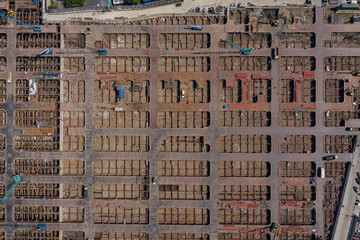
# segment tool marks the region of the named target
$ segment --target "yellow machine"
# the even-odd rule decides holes
[[[13,17],[14,13],[14,11],[10,10],[9,11],[8,17],[9,15],[9,17]]]

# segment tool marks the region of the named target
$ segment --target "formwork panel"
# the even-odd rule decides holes
[[[282,141],[281,139],[280,146],[280,151],[283,153],[314,153],[316,150],[316,139],[314,135],[286,135]]]
[[[280,71],[313,71],[317,68],[316,67],[315,57],[303,56],[283,56],[285,57],[280,57]]]
[[[279,200],[282,201],[314,201],[316,198],[316,188],[315,186],[305,185],[280,185],[279,190]]]
[[[95,128],[145,128],[149,126],[150,122],[150,111],[124,111],[104,110],[100,110],[98,111],[94,111],[93,124]]]
[[[95,152],[148,152],[150,147],[150,136],[132,136],[110,135],[95,135],[93,138],[93,148]]]
[[[302,83],[301,90],[301,99],[303,103],[312,103],[316,101],[316,80],[312,79],[303,79],[301,85]]]
[[[93,210],[93,222],[96,224],[148,224],[149,222],[149,209],[145,208],[129,208],[107,207],[94,207]]]
[[[210,221],[210,213],[209,209],[203,208],[158,208],[157,212],[158,218],[158,224],[161,225],[209,225]]]
[[[325,90],[324,92],[325,102],[330,103],[337,103],[344,102],[345,86],[345,81],[342,79],[326,79],[325,82]]]
[[[102,36],[102,40],[101,42],[97,42],[95,43],[97,47],[104,49],[146,49],[150,47],[150,34],[148,33],[103,33]]]
[[[219,209],[218,212],[218,218],[219,224],[223,224],[226,225],[230,224],[235,225],[266,225],[270,224],[270,221],[271,213],[269,209],[258,208],[256,209],[246,209],[232,208],[229,208],[225,209]]]
[[[198,49],[209,48],[210,46],[210,34],[208,33],[161,33],[159,36],[159,48],[166,49]]]
[[[4,110],[0,110],[0,128],[2,128],[6,126],[6,117],[7,119],[6,115],[6,111]]]
[[[210,70],[210,57],[206,56],[189,57],[177,56],[167,56],[165,57],[160,57],[158,62],[159,68],[159,72],[209,72]]]
[[[7,47],[7,41],[8,43],[7,34],[3,33],[2,33],[0,35],[0,49],[3,49]]]
[[[205,233],[159,233],[157,236],[157,240],[210,240],[210,238],[209,234]]]
[[[0,158],[0,175],[4,174],[5,172],[6,163],[4,158]]]
[[[158,198],[161,200],[208,200],[210,197],[210,186],[206,185],[178,185],[172,184],[174,185],[159,185],[158,190]]]
[[[6,136],[2,134],[0,134],[0,151],[4,151],[6,148]]]
[[[219,121],[219,125],[223,127],[269,127],[271,124],[271,112],[263,111],[220,111],[218,117]]]
[[[127,25],[203,25],[220,24],[224,24],[228,21],[227,20],[226,16],[220,16],[216,15],[212,16],[210,15],[202,16],[194,15],[196,16],[188,15],[190,16],[184,15],[182,16],[161,16],[152,18],[148,18],[136,20],[127,21],[122,24]]]
[[[283,127],[314,127],[316,123],[316,113],[312,111],[281,111],[279,120],[280,122],[280,126]]]
[[[181,82],[178,80],[171,80],[167,81],[163,80],[161,80],[160,79],[158,89],[159,87],[159,102],[162,103],[179,103],[180,101],[181,86]]]
[[[149,235],[148,233],[136,232],[95,232],[93,236],[94,236],[94,239],[99,240],[150,240]]]
[[[356,142],[356,135],[325,135],[324,138],[324,151],[327,153],[351,153],[353,150],[353,145],[355,140]]]
[[[82,193],[83,184],[67,183],[32,183],[34,182],[28,183],[20,182],[16,187],[14,193],[15,198],[28,199],[83,199]]]
[[[281,225],[315,225],[315,221],[316,213],[314,209],[284,209],[280,208],[279,217],[279,221]]]
[[[14,18],[22,22],[24,22],[31,25],[38,25],[42,23],[42,11],[38,9],[22,8],[17,8],[15,12],[15,16]],[[21,24],[17,22],[17,26]]]
[[[2,56],[0,56],[0,72],[5,72],[7,69],[7,58]]]
[[[249,85],[249,99],[251,103],[257,103],[257,102],[262,99],[258,99],[262,96],[264,100],[262,101],[269,103],[271,102],[271,80],[269,79],[260,79],[252,78]]]
[[[43,80],[45,79],[40,79],[37,84],[37,93],[38,101],[41,102],[56,102],[56,103],[60,101],[60,80],[58,79],[51,79]]]
[[[46,230],[47,231],[41,230],[15,230],[13,233],[14,237],[13,240],[38,240],[42,239],[51,240],[85,240],[85,236],[84,232],[78,231],[66,231]]]
[[[210,174],[210,162],[206,160],[159,160],[158,165],[158,172],[159,176],[174,177],[208,177]]]
[[[271,194],[271,190],[270,186],[266,185],[220,185],[219,188],[218,198],[219,200],[228,201],[262,201],[266,201],[270,200]]]
[[[19,72],[45,72],[43,71],[50,72],[59,72],[60,70],[60,57],[35,57],[37,58],[33,57],[19,56],[21,57],[16,57],[16,71]]]
[[[218,145],[220,153],[267,153],[271,152],[271,135],[222,135],[219,139],[219,143]]]
[[[316,173],[316,166],[315,162],[305,161],[281,161],[279,164],[279,176],[282,177],[314,177]]]
[[[360,57],[356,56],[333,56],[329,57],[325,57],[324,60],[324,70],[327,71],[356,71],[359,69],[360,65]]]
[[[3,103],[7,101],[7,90],[6,85],[7,85],[5,80],[4,79],[0,79],[0,103]],[[1,73],[1,68],[0,71]]]
[[[268,177],[270,176],[271,168],[270,162],[262,161],[232,161],[229,160],[225,161],[221,161],[219,162],[219,166],[218,173],[220,177]]]
[[[93,187],[93,195],[94,199],[129,199],[148,200],[149,198],[149,185],[139,184],[94,184]]]
[[[15,83],[15,101],[18,102],[27,102],[30,100],[29,93],[29,80],[25,79],[17,79]]]
[[[280,233],[279,239],[282,240],[299,240],[297,239],[306,240],[316,240],[316,236],[315,234],[305,233],[292,233],[288,232],[290,233]]]
[[[225,57],[220,57],[219,62],[219,67],[220,71],[269,71],[271,68],[271,64],[270,57],[266,57],[260,56],[259,57],[253,56],[249,57],[235,56],[227,56]]]
[[[158,117],[159,125],[162,128],[205,128],[210,126],[210,112],[200,111],[195,111],[162,111],[158,113]]]
[[[95,72],[149,72],[150,70],[150,58],[145,56],[129,56],[125,57],[121,56],[112,56],[110,57],[96,57],[95,60]]]
[[[115,80],[96,80],[94,83],[94,101],[97,103],[107,103],[116,104],[120,103],[125,104],[134,103],[138,104],[149,103],[150,101],[150,80],[134,81],[130,80],[124,81],[119,82]],[[124,92],[124,98],[118,98],[119,93],[115,88],[119,86],[123,86],[126,88]]]
[[[283,103],[293,103],[295,100],[295,81],[292,79],[281,79],[280,82],[280,102]]]
[[[56,111],[44,110],[16,110],[14,114],[14,126],[18,128],[37,128],[41,126],[52,127],[57,127],[58,123],[58,112]]]
[[[205,142],[205,137],[203,136],[168,136],[165,140],[158,145],[158,151],[161,152],[189,152],[194,153],[209,152],[210,150],[210,145]]]
[[[218,240],[270,240],[270,234],[266,233],[257,232],[251,233],[253,232],[245,232],[243,233],[218,233]]]
[[[14,170],[15,174],[30,175],[44,175],[67,176],[79,176],[84,175],[85,169],[84,171],[85,163],[83,160],[71,160],[61,159],[63,160],[55,159],[15,159],[14,164]]]
[[[224,103],[239,103],[241,102],[243,98],[242,87],[242,80],[238,79],[235,79],[234,81],[230,83],[229,81],[225,80],[220,80],[219,83],[219,102]]]
[[[357,32],[332,32],[331,35],[331,39],[329,40],[325,40],[324,42],[324,46],[327,48],[359,48],[360,46],[360,42],[359,33]]]
[[[360,119],[360,111],[325,111],[324,114],[324,126],[327,127],[345,127],[346,123],[346,120],[355,119]]]
[[[15,222],[30,222],[32,223],[37,222],[58,223],[60,222],[60,207],[56,206],[25,206],[21,205],[23,206],[14,206],[14,218]]]
[[[223,48],[235,48],[231,45],[227,41],[231,41],[232,42],[241,48],[245,49],[250,48],[254,48],[258,49],[267,48],[271,47],[271,34],[269,33],[262,33],[258,32],[254,33],[232,32],[228,32],[226,35],[226,41],[220,41],[220,47]]]
[[[16,151],[20,151],[41,152],[52,152],[60,150],[59,145],[59,140],[58,136],[35,135],[14,135],[14,148]],[[1,140],[0,143],[1,145]]]
[[[315,42],[315,33],[310,32],[302,33],[287,33],[281,32],[280,35],[280,40],[279,47],[282,48],[300,48],[304,49],[310,48],[314,48],[316,43]]]
[[[96,176],[149,176],[149,160],[132,160],[110,159],[95,159],[93,163],[93,174]]]
[[[39,48],[49,48],[53,49],[56,48],[60,48],[60,34],[58,33],[25,33],[21,32],[23,33],[17,33],[16,38],[16,48],[25,49],[34,48],[38,49]],[[1,39],[1,34],[0,37]]]

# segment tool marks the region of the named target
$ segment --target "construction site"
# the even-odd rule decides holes
[[[353,157],[359,132],[346,130],[360,127],[360,51],[359,22],[329,21],[331,10],[319,7],[257,7],[241,8],[219,6],[212,14],[190,12],[182,15],[168,15],[143,18],[100,21],[92,19],[73,18],[55,23],[43,19],[43,0],[7,0],[0,3],[0,196],[0,239],[29,240],[35,239],[64,240],[307,240],[332,239],[345,179]],[[337,156],[329,162],[326,156]]]

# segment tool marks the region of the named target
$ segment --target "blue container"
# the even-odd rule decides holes
[[[126,87],[124,86],[119,86],[121,87],[116,87],[116,89],[118,92],[118,98],[124,98],[124,94]]]

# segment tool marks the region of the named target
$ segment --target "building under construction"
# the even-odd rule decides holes
[[[344,129],[360,123],[360,79],[357,75],[360,65],[359,23],[343,20],[337,15],[334,23],[326,8],[301,7],[243,8],[217,8],[217,12],[205,15],[193,12],[185,14],[140,19],[97,21],[90,19],[71,19],[56,23],[47,23],[42,18],[43,8],[41,0],[9,0],[0,3],[0,13],[30,25],[25,25],[5,17],[0,19],[0,197],[7,197],[0,206],[0,239],[22,239],[181,240],[297,240],[330,239],[339,202],[346,170],[351,160],[358,133]],[[330,154],[338,158],[330,162],[322,159]],[[193,30],[192,25],[200,26],[202,30]],[[20,181],[14,180],[13,175],[19,175]],[[41,27],[41,32],[31,27]],[[317,175],[320,168],[325,173]]]

